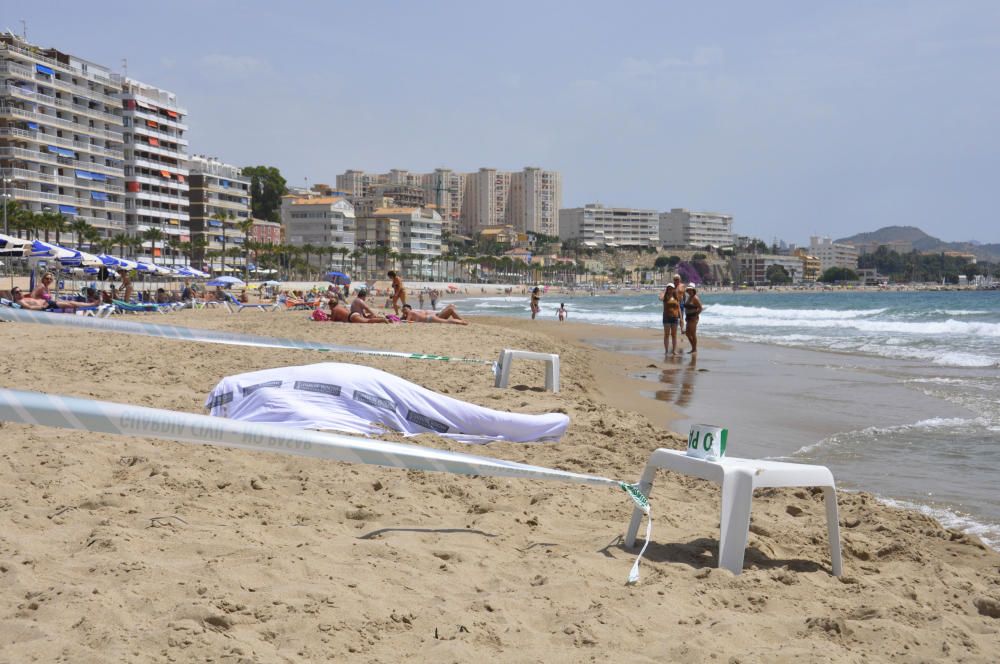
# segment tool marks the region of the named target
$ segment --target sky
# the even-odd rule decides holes
[[[476,1],[344,2],[181,0],[164,3],[2,0],[0,30],[27,31],[27,40],[121,70],[125,59],[128,76],[173,92],[188,113],[190,151],[239,165],[276,165],[291,184],[335,183],[336,175],[350,168],[378,172],[400,167],[411,171],[546,168],[563,174],[563,208],[591,204],[665,210],[678,207],[732,213],[736,234],[806,245],[811,235],[843,237],[892,225],[910,225],[947,241],[1000,242],[995,190],[1000,174],[1000,3],[994,0],[785,2]]]

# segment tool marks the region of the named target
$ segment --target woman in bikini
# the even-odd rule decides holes
[[[680,355],[677,345],[677,333],[681,312],[681,306],[676,297],[676,290],[673,284],[668,284],[659,298],[663,303],[663,313],[662,320],[664,332],[664,346],[666,355]]]
[[[687,298],[684,305],[685,321],[685,334],[691,345],[691,354],[697,354],[697,331],[699,316],[703,309],[700,298],[697,294],[695,284],[692,283],[687,286],[686,290]]]

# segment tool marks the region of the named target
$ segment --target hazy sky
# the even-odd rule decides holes
[[[673,2],[424,1],[398,2],[233,2],[218,0],[156,2],[58,2],[2,0],[0,28],[19,31],[24,18],[29,39],[117,69],[127,57],[129,76],[175,92],[189,114],[191,152],[212,155],[237,165],[275,164],[292,184],[334,183],[336,174],[352,168],[383,172],[394,167],[424,172],[442,166],[460,170],[541,166],[562,172],[564,208],[591,202],[662,210],[677,207],[732,213],[737,233],[804,244],[812,233],[840,237],[893,224],[914,225],[945,240],[1000,242],[996,192],[1000,176],[1000,8],[999,1]]]

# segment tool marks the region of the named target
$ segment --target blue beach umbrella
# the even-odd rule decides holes
[[[327,278],[332,282],[336,284],[350,284],[351,280],[350,276],[338,271],[332,271],[327,273]]]

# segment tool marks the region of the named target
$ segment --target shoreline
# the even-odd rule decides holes
[[[0,598],[0,659],[85,661],[318,660],[398,661],[399,657],[438,661],[570,662],[625,655],[637,661],[927,661],[991,662],[1000,648],[1000,597],[995,582],[1000,554],[914,511],[884,507],[864,492],[839,494],[845,577],[830,575],[822,499],[806,490],[763,490],[755,498],[745,568],[740,577],[716,568],[719,492],[711,485],[671,473],[660,474],[651,499],[655,522],[638,586],[623,584],[636,553],[619,542],[633,507],[624,493],[580,485],[400,470],[4,423],[0,447]],[[205,344],[0,323],[0,338],[19,351],[0,361],[5,386],[201,413],[204,396],[222,376],[271,367],[335,361],[372,365],[442,393],[495,409],[526,413],[565,412],[572,422],[560,443],[469,446],[423,434],[407,442],[635,482],[652,449],[684,445],[664,427],[664,409],[639,414],[626,372],[645,360],[590,347],[596,325],[475,317],[471,326],[358,326],[308,322],[305,313],[199,310],[133,320],[385,349],[494,359],[504,346],[561,354],[562,393],[543,392],[539,363],[517,363],[508,390],[494,389],[488,369],[475,365]],[[659,343],[659,330],[614,330],[619,343]]]

